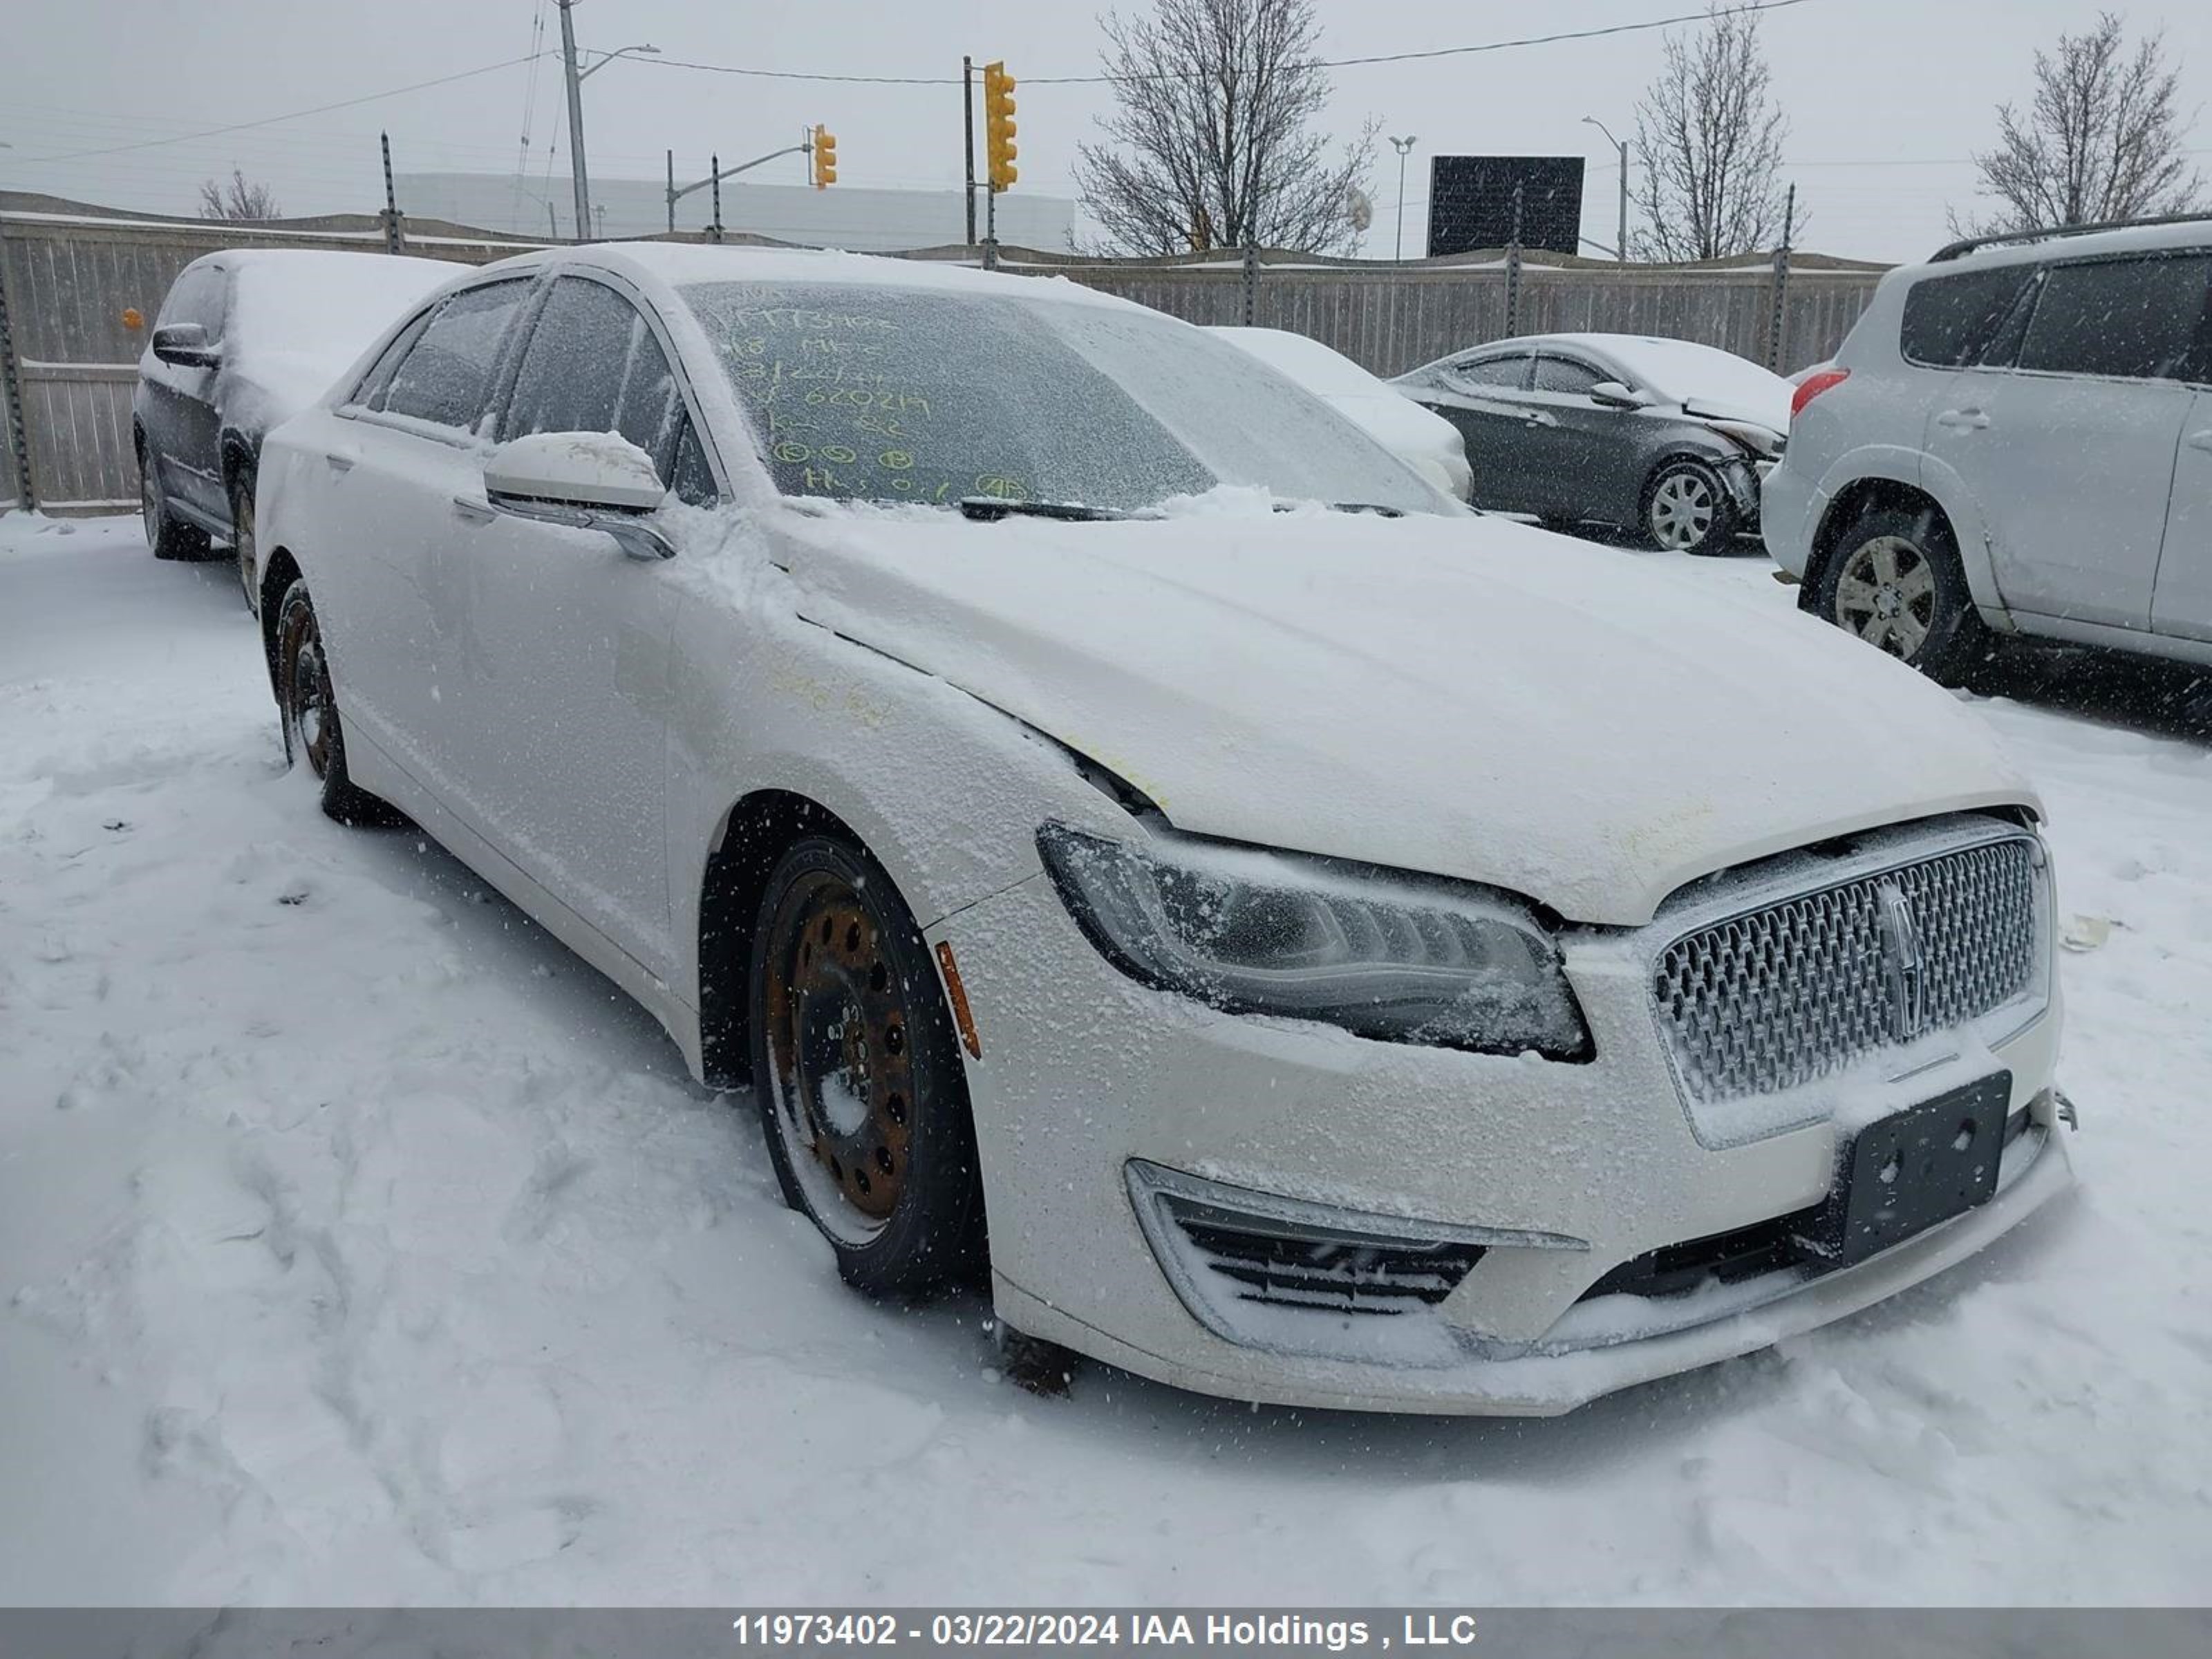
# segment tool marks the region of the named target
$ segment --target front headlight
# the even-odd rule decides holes
[[[1509,900],[1347,872],[1321,861],[1180,842],[1131,844],[1049,823],[1038,833],[1041,854],[1064,902],[1095,946],[1121,971],[1145,983],[1188,995],[1226,1011],[1326,1021],[1370,1038],[1575,1060],[1589,1058],[1591,1039],[1562,969],[1557,945],[1530,913]]]
[[[1712,420],[1706,422],[1711,428],[1729,438],[1755,459],[1771,460],[1777,459],[1784,453],[1786,441],[1784,434],[1753,423]]]

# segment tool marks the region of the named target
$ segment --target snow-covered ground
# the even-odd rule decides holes
[[[1090,1370],[1068,1401],[1034,1399],[994,1376],[979,1304],[898,1311],[842,1291],[825,1247],[781,1204],[746,1104],[696,1088],[657,1027],[416,833],[341,830],[289,774],[230,567],[157,564],[130,520],[64,524],[0,516],[0,1602],[380,1602],[1050,1600],[2118,1603],[2202,1601],[2212,1562],[2212,757],[2200,741],[2016,701],[1983,705],[2047,792],[2064,911],[2088,950],[2064,958],[2080,1191],[1978,1259],[1875,1311],[1775,1352],[1631,1393],[1553,1423],[1466,1422],[1253,1411]],[[1720,601],[1788,606],[1761,560],[1677,562]]]

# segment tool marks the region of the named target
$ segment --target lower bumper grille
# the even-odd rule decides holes
[[[1125,1166],[1127,1183],[1138,1220],[1166,1279],[1191,1315],[1215,1334],[1242,1346],[1279,1352],[1414,1364],[1450,1364],[1463,1350],[1437,1310],[1492,1248],[1587,1249],[1585,1242],[1554,1235],[1459,1225],[1369,1213],[1223,1183],[1133,1158]]]
[[[1822,1206],[1819,1205],[1723,1233],[1661,1248],[1620,1264],[1583,1292],[1580,1302],[1617,1294],[1662,1299],[1686,1295],[1710,1283],[1732,1284],[1788,1267],[1804,1269],[1809,1278],[1825,1271],[1830,1264],[1800,1242],[1811,1231]],[[2007,1116],[2002,1144],[2008,1148],[2027,1127],[2032,1115],[2025,1104]]]
[[[1481,1245],[1387,1240],[1346,1233],[1330,1235],[1285,1228],[1255,1231],[1250,1219],[1209,1218],[1201,1207],[1169,1198],[1167,1206],[1201,1266],[1231,1281],[1237,1299],[1285,1307],[1317,1309],[1362,1316],[1394,1316],[1444,1300],[1486,1252]]]

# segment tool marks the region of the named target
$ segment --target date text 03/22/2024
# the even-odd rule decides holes
[[[1308,1649],[1334,1653],[1357,1650],[1465,1648],[1477,1640],[1476,1616],[1469,1613],[1406,1613],[1389,1620],[1299,1613],[1093,1612],[994,1609],[987,1612],[939,1612],[922,1618],[887,1613],[757,1613],[737,1616],[731,1625],[737,1645],[773,1647],[890,1647],[925,1641],[937,1649],[1113,1646]]]

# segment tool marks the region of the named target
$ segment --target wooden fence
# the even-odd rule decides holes
[[[1103,261],[1006,248],[996,263],[1009,272],[1063,276],[1200,324],[1250,323],[1308,334],[1384,376],[1506,334],[1596,331],[1662,335],[1712,344],[1789,371],[1832,354],[1869,296],[1881,267],[1793,255],[1785,278],[1765,256],[1700,266],[1634,266],[1537,255],[1518,261],[1498,253],[1392,264],[1233,252],[1148,261]],[[136,219],[53,201],[33,211],[0,204],[0,415],[20,402],[21,430],[0,429],[0,506],[14,497],[52,513],[109,512],[136,507],[138,490],[130,405],[143,337],[173,279],[191,259],[222,247],[258,246],[380,250],[385,238],[377,220],[352,215],[265,228]],[[526,246],[458,226],[410,224],[406,252],[471,264],[503,257]],[[924,249],[909,257],[974,263],[975,249]]]

